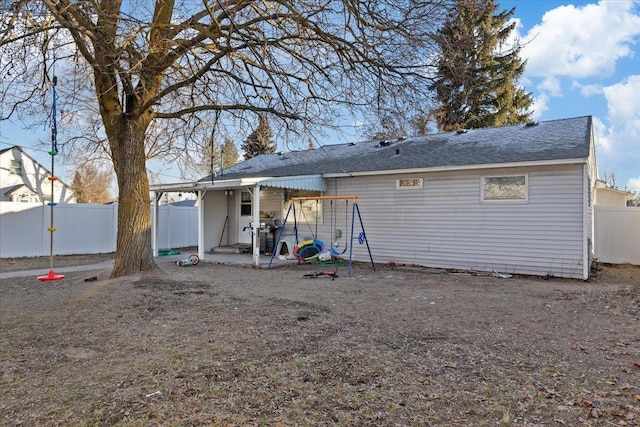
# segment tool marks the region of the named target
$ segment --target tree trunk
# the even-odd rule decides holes
[[[114,267],[111,274],[112,278],[134,274],[156,268],[151,247],[151,216],[148,175],[146,169],[146,160],[144,146],[146,124],[144,120],[132,118],[123,113],[117,120],[118,124],[117,141],[111,141],[112,156],[119,189],[117,243]]]

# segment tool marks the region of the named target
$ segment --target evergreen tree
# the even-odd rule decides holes
[[[266,154],[275,152],[277,148],[277,144],[273,140],[273,136],[267,117],[263,115],[259,115],[259,123],[257,127],[249,136],[242,145],[242,149],[244,152],[244,158],[247,159],[254,157],[260,154]]]
[[[226,138],[224,144],[221,145],[218,141],[214,139],[209,141],[210,142],[203,147],[202,159],[200,163],[200,170],[209,174],[217,174],[221,169],[225,169],[236,164],[239,156],[237,147],[231,138]]]
[[[435,80],[431,87],[435,92],[437,107],[431,112],[436,121],[439,130],[448,131],[464,128],[480,128],[522,123],[530,120],[533,97],[518,85],[518,80],[524,72],[526,62],[519,59],[520,45],[505,49],[505,43],[517,24],[508,22],[515,12],[515,8],[499,13],[495,13],[499,6],[494,0],[458,0],[448,20],[435,36],[441,51]]]
[[[222,153],[222,165],[223,169],[228,168],[238,163],[238,156],[239,158],[238,150],[234,142],[229,138],[227,138],[223,146]]]
[[[214,174],[219,170],[221,162],[220,163],[221,153],[220,143],[212,136],[203,146],[202,158],[199,164],[199,169],[206,173],[210,174]]]

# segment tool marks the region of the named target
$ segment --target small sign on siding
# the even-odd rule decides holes
[[[408,178],[404,179],[397,179],[396,182],[396,188],[399,189],[419,189],[423,188],[423,178]]]

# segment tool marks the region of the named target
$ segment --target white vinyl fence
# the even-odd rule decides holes
[[[628,263],[629,264],[640,265],[640,208],[636,207],[603,207],[595,206],[595,212],[594,235],[595,255],[599,262],[618,264]]]
[[[54,226],[58,229],[53,234],[53,252],[60,255],[71,254],[108,253],[116,251],[117,211],[117,204],[104,205],[84,204],[59,204],[54,207]],[[50,208],[47,204],[0,202],[0,258],[44,256],[50,254]],[[159,206],[158,245],[159,249],[196,246],[198,241],[197,208],[166,205]],[[154,208],[150,206],[152,214]]]

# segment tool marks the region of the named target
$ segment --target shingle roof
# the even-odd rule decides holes
[[[8,195],[10,195],[22,187],[25,187],[30,191],[35,194],[38,194],[32,187],[24,183],[19,184],[15,185],[8,190],[3,194]]]
[[[11,150],[17,147],[13,146],[15,147],[4,148],[6,149],[0,149],[0,154],[2,154]]]
[[[385,171],[468,166],[491,164],[587,159],[590,153],[592,118],[588,116],[574,118],[544,121],[531,125],[522,124],[457,132],[443,133],[413,137],[402,140],[389,140],[387,145],[380,141],[368,141],[351,144],[326,145],[318,149],[289,152],[285,153],[260,155],[237,164],[212,179],[215,180],[260,177],[269,177]],[[209,175],[200,181],[211,181]]]

